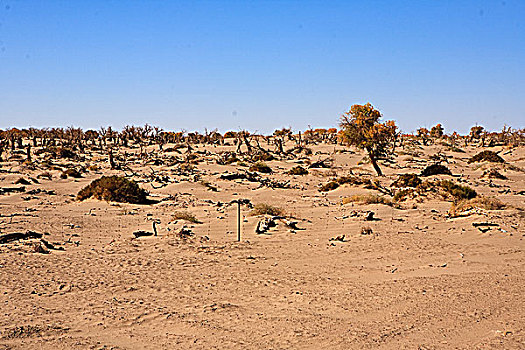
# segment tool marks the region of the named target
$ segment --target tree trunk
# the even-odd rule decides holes
[[[370,160],[378,176],[383,176],[383,174],[380,168],[377,163],[377,159],[375,157],[372,152],[369,151],[368,153],[370,158]]]

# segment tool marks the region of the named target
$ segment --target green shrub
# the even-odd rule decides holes
[[[147,195],[146,191],[140,188],[137,183],[131,180],[116,175],[114,176],[104,176],[92,182],[77,193],[77,199],[81,201],[91,197],[102,200],[138,204],[144,204],[148,202],[146,197]]]

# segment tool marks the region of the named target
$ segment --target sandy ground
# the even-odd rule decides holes
[[[137,175],[155,172],[167,174],[173,182],[159,189],[160,183],[140,182],[159,203],[148,205],[109,203],[92,199],[81,202],[75,201],[76,192],[103,174],[126,174],[110,169],[102,155],[89,157],[93,164],[98,158],[101,171],[89,171],[79,179],[60,179],[58,170],[51,171],[54,179],[26,186],[26,192],[0,194],[0,234],[30,230],[43,233],[46,240],[64,249],[43,254],[32,251],[33,239],[0,244],[0,349],[404,349],[525,349],[525,257],[524,252],[525,218],[525,171],[525,149],[503,150],[503,158],[515,169],[487,163],[467,164],[466,159],[482,150],[470,146],[465,153],[448,152],[438,145],[419,149],[417,156],[399,155],[391,166],[382,165],[386,175],[378,180],[387,187],[402,173],[418,173],[432,161],[428,158],[440,150],[450,156],[447,164],[455,176],[436,176],[466,183],[482,195],[495,196],[510,206],[506,210],[482,211],[454,219],[446,215],[452,203],[437,199],[405,204],[401,209],[379,204],[341,204],[342,198],[355,194],[379,192],[349,185],[321,194],[317,185],[328,182],[329,176],[371,172],[370,164],[358,165],[363,153],[336,153],[333,169],[318,169],[303,177],[284,174],[297,160],[267,162],[275,172],[267,177],[277,180],[290,180],[293,189],[274,189],[244,180],[219,180],[220,174],[246,169],[236,165],[216,165],[212,153],[234,147],[207,147],[210,153],[197,166],[200,178],[173,174],[169,166],[144,164],[139,160],[131,165]],[[281,207],[298,220],[301,230],[292,232],[281,224],[261,236],[253,232],[260,217],[249,216],[250,209],[243,207],[242,242],[236,242],[236,206],[227,203],[240,198]],[[26,170],[16,162],[3,162],[0,187],[14,187],[18,178],[36,177],[42,170]],[[189,210],[203,223],[189,225],[196,236],[183,240],[173,235],[183,223],[171,220],[174,211]],[[135,230],[151,230],[152,220],[160,220],[158,237],[132,238]],[[314,145],[312,160],[325,158],[334,150],[334,145]],[[484,169],[498,167],[508,180],[481,178]],[[497,223],[484,233],[471,224],[479,222]],[[376,221],[364,221],[364,212],[374,210]],[[208,189],[198,181],[206,180],[218,188],[218,193]],[[56,194],[42,193],[28,194],[31,189],[53,190]],[[360,235],[364,225],[373,228],[373,235]],[[344,233],[345,241],[329,240]]]

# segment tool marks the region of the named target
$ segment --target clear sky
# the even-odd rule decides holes
[[[340,115],[353,104],[370,102],[383,113],[385,119],[393,119],[407,132],[441,122],[447,131],[467,132],[476,122],[490,130],[500,130],[505,123],[516,128],[525,128],[525,0],[485,1],[393,1],[152,1],[58,1],[0,0],[0,128],[14,127],[77,126],[90,129],[110,125],[119,128],[127,124],[153,124],[168,130],[199,130],[217,128],[221,131],[245,129],[267,133],[284,126],[299,129],[336,126]]]

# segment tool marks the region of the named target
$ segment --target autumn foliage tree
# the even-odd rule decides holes
[[[430,136],[434,138],[439,138],[443,137],[444,133],[444,129],[440,123],[439,123],[430,129]]]
[[[397,136],[397,127],[394,121],[387,121],[381,124],[379,120],[382,116],[380,112],[373,107],[369,102],[365,105],[353,105],[349,111],[344,113],[341,117],[340,122],[341,131],[339,135],[342,143],[355,146],[366,151],[375,170],[379,176],[383,175],[381,170],[377,162],[380,159],[385,157],[392,152],[394,142]]]

